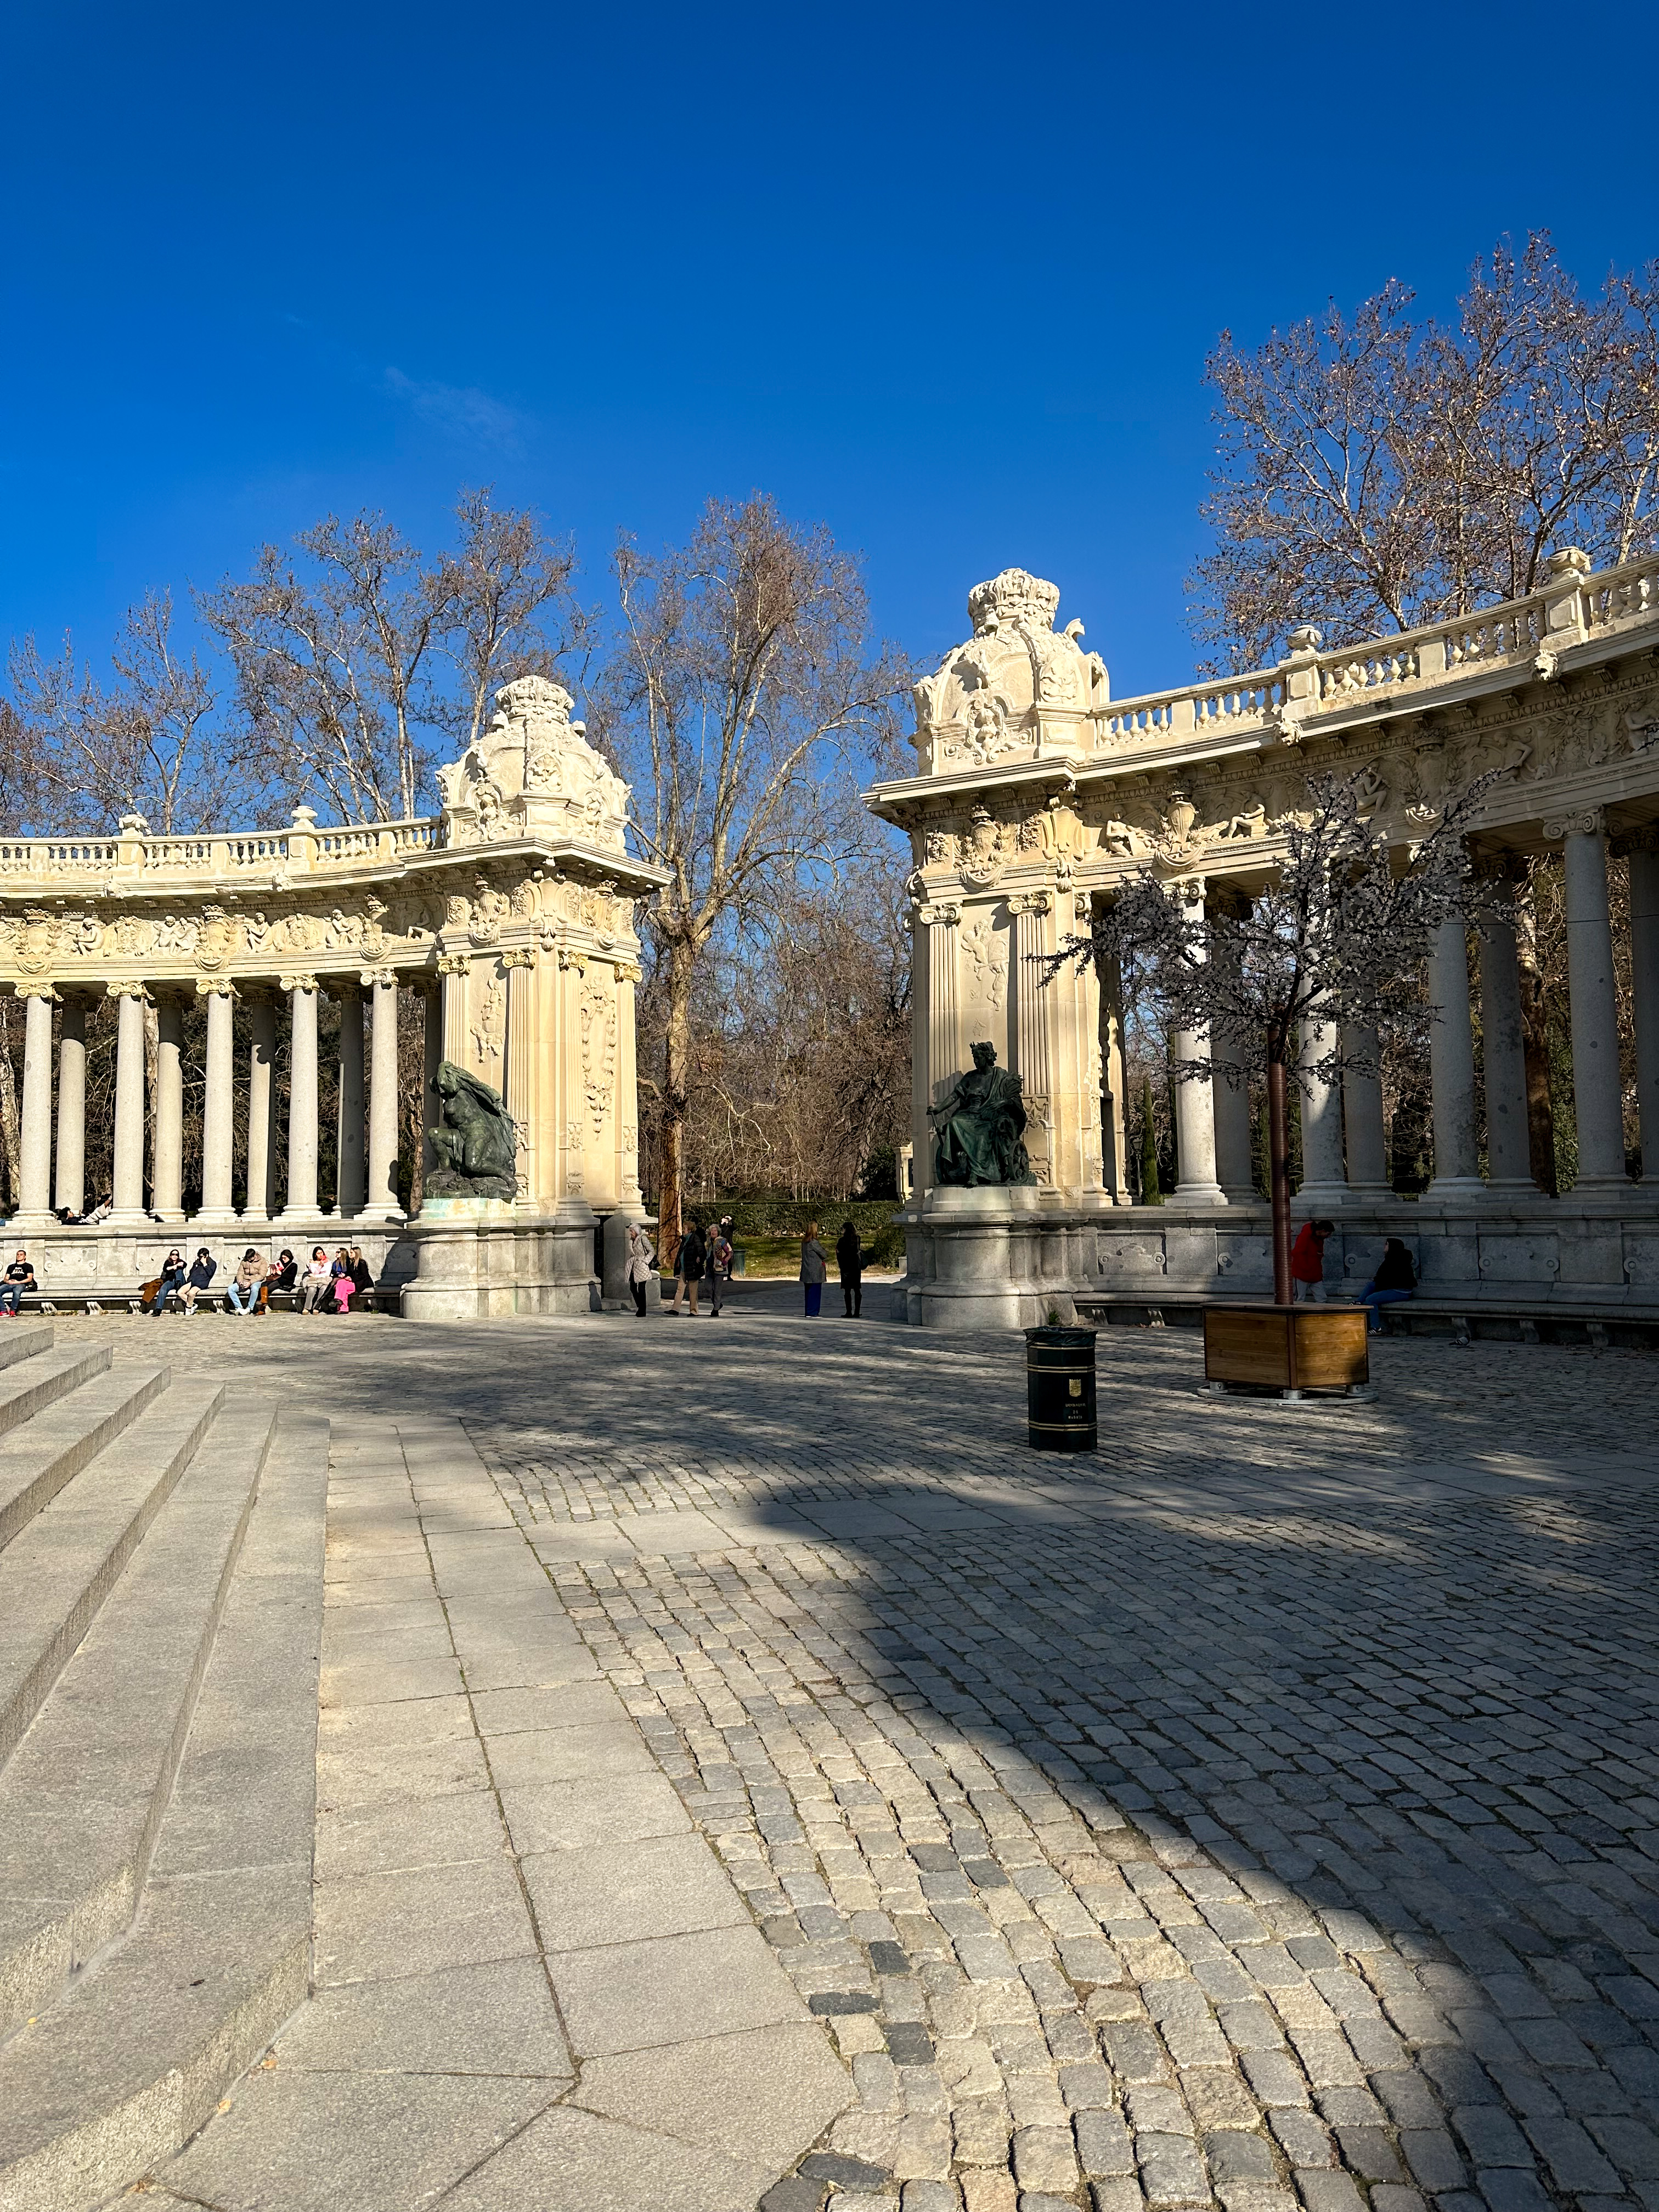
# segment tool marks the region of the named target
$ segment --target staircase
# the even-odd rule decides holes
[[[0,2212],[88,2212],[185,2141],[308,1990],[317,1678],[329,1433],[325,1419],[100,1347],[55,1348],[52,1326],[14,1324],[0,1334]]]

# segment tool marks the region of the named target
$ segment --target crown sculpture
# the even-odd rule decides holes
[[[459,761],[437,771],[449,845],[483,844],[538,835],[604,851],[624,851],[629,788],[587,740],[583,722],[571,720],[572,696],[556,681],[532,674],[508,683],[495,691],[494,717]]]

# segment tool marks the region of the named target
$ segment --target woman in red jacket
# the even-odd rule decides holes
[[[1334,1224],[1326,1218],[1304,1224],[1292,1246],[1291,1259],[1293,1298],[1300,1302],[1326,1303],[1327,1293],[1323,1278],[1323,1254],[1325,1241],[1334,1231]]]

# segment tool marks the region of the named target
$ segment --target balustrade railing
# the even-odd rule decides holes
[[[242,873],[320,872],[433,849],[441,844],[441,821],[435,817],[417,817],[391,823],[301,830],[222,833],[186,837],[136,835],[115,838],[24,837],[0,840],[0,876],[105,875],[129,879],[188,878]]]
[[[1562,576],[1536,593],[1470,615],[1422,626],[1391,637],[1295,657],[1276,668],[1114,702],[1096,724],[1097,749],[1105,751],[1178,744],[1192,734],[1212,738],[1246,733],[1279,718],[1336,711],[1382,693],[1407,693],[1496,666],[1533,664],[1543,653],[1588,640],[1618,626],[1659,620],[1659,556],[1652,556],[1595,574]]]

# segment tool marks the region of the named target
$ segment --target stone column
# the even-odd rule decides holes
[[[507,998],[502,1097],[520,1136],[520,1148],[516,1168],[522,1179],[523,1201],[538,1212],[537,1187],[531,1176],[532,1163],[522,1150],[535,1118],[536,1072],[532,1039],[532,1012],[535,986],[535,953],[529,946],[506,951],[501,957]],[[621,1144],[618,1138],[616,1158],[621,1159]]]
[[[182,1054],[183,1007],[175,992],[165,991],[157,997],[157,1066],[155,1118],[152,1143],[151,1210],[167,1223],[182,1223],[183,1087]]]
[[[246,1217],[252,1220],[269,1219],[272,1212],[275,1150],[275,1105],[273,1078],[276,1033],[275,1005],[266,990],[259,990],[249,999],[251,1036],[249,1062]]]
[[[429,983],[422,994],[423,1010],[423,1045],[421,1124],[422,1133],[423,1178],[428,1178],[436,1165],[436,1155],[433,1147],[431,1133],[436,1115],[435,1080],[442,1057],[441,996],[435,986]]]
[[[318,1117],[319,1098],[318,1051],[318,981],[313,975],[283,975],[280,987],[289,996],[291,1011],[290,1105],[288,1139],[288,1194],[282,1218],[309,1222],[318,1215]]]
[[[1574,1188],[1579,1191],[1623,1190],[1626,1185],[1614,981],[1607,890],[1606,823],[1601,809],[1593,809],[1546,823],[1546,837],[1565,836],[1565,884],[1572,1060],[1578,1170]]]
[[[118,1000],[118,1013],[112,1213],[106,1219],[111,1227],[142,1229],[149,1224],[143,1201],[145,1092],[146,1084],[144,1017],[147,992],[143,982],[125,981],[108,985],[109,994]]]
[[[204,1115],[202,1202],[197,1222],[208,1225],[226,1225],[236,1220],[233,1202],[234,1077],[233,988],[228,978],[199,979],[196,988],[206,1002],[207,1026]]]
[[[1121,976],[1116,959],[1103,963],[1101,975],[1099,1037],[1102,1078],[1101,1114],[1103,1188],[1112,1201],[1121,1206],[1133,1203],[1127,1174],[1124,1122],[1127,1078],[1123,1050]]]
[[[57,995],[51,981],[33,981],[17,987],[24,1005],[25,1025],[23,1082],[20,1122],[20,1188],[17,1215],[27,1225],[50,1220],[52,1138],[52,1009]]]
[[[363,1211],[365,1162],[365,1103],[363,1005],[361,991],[339,979],[331,979],[331,992],[340,1006],[336,1211],[341,1217],[354,1216]]]
[[[1435,1173],[1425,1195],[1431,1199],[1466,1199],[1484,1197],[1486,1187],[1479,1173],[1475,1130],[1475,1079],[1465,926],[1462,915],[1453,915],[1442,922],[1432,935],[1429,958],[1430,1053]]]
[[[1540,1195],[1531,1173],[1522,1012],[1513,907],[1514,886],[1506,878],[1493,881],[1494,899],[1479,947],[1484,1077],[1487,1121],[1488,1191],[1493,1197]]]
[[[1212,1081],[1176,1078],[1176,1099],[1178,1179],[1172,1202],[1182,1206],[1213,1207],[1227,1203],[1217,1176],[1214,1089]],[[1211,1049],[1208,1024],[1176,1033],[1173,1041],[1176,1060],[1207,1059]],[[1189,919],[1203,920],[1203,884],[1201,881],[1170,884],[1165,895],[1183,906]]]
[[[1647,828],[1623,842],[1629,863],[1632,990],[1637,1079],[1644,1185],[1659,1186],[1659,830]],[[60,1152],[63,1114],[60,1077]]]
[[[86,1001],[73,994],[63,1001],[60,1026],[56,1188],[57,1207],[78,1216],[85,1212],[85,1162]]]
[[[1350,1196],[1345,1165],[1341,1083],[1314,1074],[1310,1071],[1337,1051],[1340,1034],[1334,1023],[1313,1019],[1301,1024],[1299,1087],[1301,1093],[1303,1177],[1297,1196],[1297,1208],[1315,1213],[1347,1203]]]
[[[1247,1076],[1243,1074],[1237,1086],[1219,1077],[1212,1086],[1217,1177],[1229,1204],[1261,1203],[1254,1176],[1249,1092]],[[1248,912],[1249,901],[1231,884],[1212,887],[1211,912],[1224,918]],[[1213,962],[1231,963],[1237,961],[1237,947],[1224,930],[1213,933],[1209,954]],[[1221,1058],[1243,1060],[1242,1041],[1224,1041],[1215,1048]]]
[[[364,969],[362,981],[372,989],[368,1170],[365,1211],[371,1218],[398,1220],[404,1218],[398,1194],[397,1178],[398,1152],[398,985],[395,969]]]
[[[619,1154],[617,1189],[620,1206],[635,1218],[645,1211],[639,1173],[638,1091],[635,1024],[635,989],[643,975],[641,967],[629,962],[617,967],[617,988],[618,1002],[618,1106]],[[536,971],[533,962],[520,972],[526,1000],[536,988]],[[532,1176],[539,1176],[538,1163],[532,1159],[526,1164]]]
[[[1012,922],[1013,1046],[1011,1059],[1019,1079],[1029,1119],[1026,1140],[1040,1183],[1053,1187],[1060,1179],[1060,1164],[1054,1157],[1056,1087],[1051,1054],[1048,992],[1042,988],[1042,955],[1047,951],[1046,920],[1053,907],[1053,896],[1047,890],[1012,895],[1006,902]]]
[[[1346,1025],[1341,1031],[1344,1066],[1342,1079],[1342,1112],[1346,1139],[1346,1186],[1350,1200],[1376,1202],[1392,1196],[1388,1173],[1378,1038],[1376,1030]],[[1366,1062],[1366,1070],[1353,1063]]]
[[[929,1107],[937,1103],[941,1084],[957,1072],[958,1037],[956,930],[960,920],[960,904],[940,901],[921,907],[918,914],[927,932],[927,1046],[926,1063],[926,1101]],[[936,1149],[931,1124],[925,1122],[920,1134],[925,1141],[917,1164],[918,1189],[924,1192],[935,1187]]]

